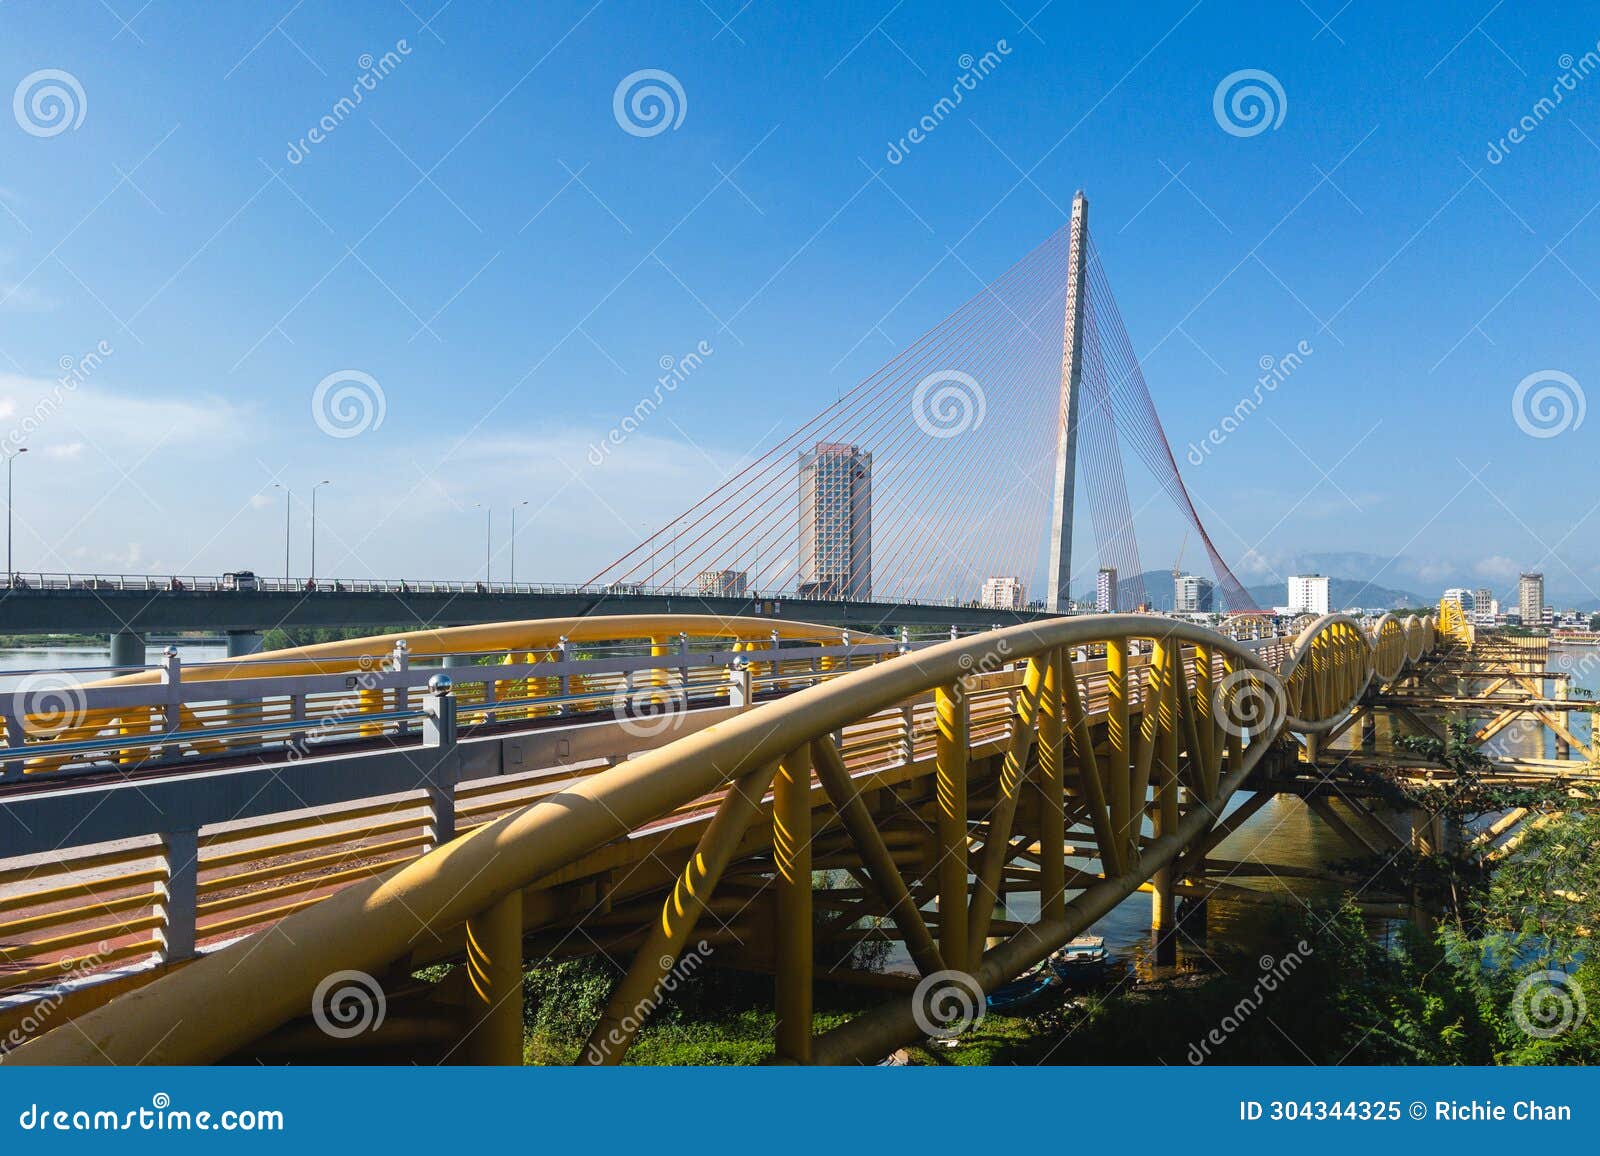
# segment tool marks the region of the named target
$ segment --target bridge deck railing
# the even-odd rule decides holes
[[[409,708],[384,710],[351,722],[410,740],[403,752],[371,751],[330,759],[337,745],[294,748],[302,756],[193,780],[186,813],[206,818],[202,798],[215,795],[215,819],[173,830],[160,801],[184,785],[181,763],[154,768],[159,778],[80,779],[73,807],[60,796],[56,826],[96,837],[25,859],[0,860],[0,993],[79,975],[86,982],[215,948],[389,866],[414,858],[463,830],[486,823],[603,769],[626,752],[663,745],[748,708],[769,692],[797,690],[932,643],[814,648],[799,659],[783,659],[796,651],[717,651],[687,656],[704,681],[644,683],[662,672],[660,657],[633,655],[597,660],[448,668],[452,691],[442,699],[425,685],[439,668],[389,671],[418,693]],[[854,723],[842,736],[841,756],[851,769],[905,765],[931,757],[939,728],[931,693]],[[1023,677],[1018,664],[973,672],[970,733],[975,749],[1004,746]],[[582,671],[591,679],[602,664],[618,688],[635,679],[638,699],[667,708],[661,713],[616,713],[614,691],[602,689],[562,698],[492,698],[496,684]],[[506,765],[507,732],[470,730],[498,714],[525,722],[571,708],[535,746],[518,752],[519,768]],[[1105,719],[1110,697],[1106,660],[1085,647],[1077,654],[1078,692],[1096,726]],[[204,739],[215,744],[293,742],[295,728],[313,729],[306,719],[275,719],[208,731]],[[1144,710],[1148,652],[1128,658],[1132,717]],[[229,695],[283,691],[283,679],[230,680]],[[1288,655],[1287,638],[1245,644],[1269,664]],[[429,779],[452,762],[457,724],[466,728],[453,771]],[[29,821],[49,846],[48,825],[30,813]],[[318,685],[343,684],[343,675],[311,676]],[[259,805],[240,807],[238,800],[259,793]],[[124,696],[150,688],[104,688]],[[91,741],[73,754],[91,755],[99,745]],[[451,718],[441,727],[437,715],[447,704]],[[1222,658],[1217,656],[1211,677],[1223,676]]]
[[[343,740],[403,737],[415,730],[412,711],[435,674],[450,674],[468,726],[608,711],[620,717],[645,718],[681,709],[692,702],[730,698],[730,671],[749,669],[755,694],[779,693],[951,638],[952,632],[930,637],[906,631],[895,641],[852,642],[845,632],[834,646],[783,641],[720,643],[680,636],[658,647],[562,642],[556,646],[429,656],[414,662],[402,641],[389,651],[324,663],[322,671],[276,673],[273,659],[185,664],[174,647],[156,667],[98,667],[0,673],[0,783],[50,778],[276,749],[298,756]],[[81,681],[77,675],[154,671],[160,679]],[[208,677],[225,670],[233,677]]]
[[[433,579],[319,577],[311,579],[251,575],[243,579],[225,575],[20,572],[0,576],[0,591],[179,593],[230,593],[480,595],[564,596],[590,598],[699,598],[832,603],[859,601],[848,597],[803,595],[791,589],[702,590],[696,587],[650,585],[641,583],[599,584]],[[926,607],[983,609],[979,600],[915,598],[909,599],[889,595],[860,601]]]

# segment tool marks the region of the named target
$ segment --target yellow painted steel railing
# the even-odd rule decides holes
[[[356,970],[380,978],[415,1015],[392,1014],[391,1039],[421,1039],[450,1010],[440,1042],[477,1062],[520,1062],[523,941],[563,944],[580,925],[586,940],[632,957],[583,1058],[603,1064],[621,1059],[649,1001],[711,908],[737,932],[735,909],[772,941],[778,1058],[801,1063],[870,1059],[924,1034],[926,1007],[901,996],[819,1037],[812,1032],[813,939],[876,913],[889,919],[924,977],[918,994],[951,982],[981,994],[1038,962],[1141,885],[1154,886],[1156,926],[1170,925],[1175,878],[1186,852],[1202,844],[1231,797],[1283,733],[1325,731],[1350,712],[1374,678],[1387,682],[1434,645],[1432,621],[1382,619],[1370,636],[1338,614],[1310,623],[1295,642],[1253,647],[1172,619],[1116,614],[1030,623],[934,646],[818,683],[604,770],[468,784],[481,825],[415,859],[411,813],[357,808],[335,832],[301,837],[292,826],[206,841],[214,871],[200,887],[207,917],[228,932],[272,921],[273,931],[200,957],[22,1046],[7,1063],[189,1063],[332,1046],[328,1037],[296,1030],[328,977]],[[346,831],[360,832],[370,864],[331,858],[332,882],[262,865],[298,839],[320,856]],[[441,1005],[406,978],[425,963],[466,958],[470,983]],[[823,918],[813,873],[842,866],[858,874],[861,894]],[[1038,919],[1018,925],[995,917],[996,896],[1022,881],[1040,896]],[[130,870],[132,892],[154,880]],[[738,901],[717,909],[721,886]]]

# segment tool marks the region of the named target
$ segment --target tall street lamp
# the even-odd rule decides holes
[[[285,490],[285,561],[283,571],[286,589],[291,581],[291,551],[292,529],[291,525],[292,503],[292,490],[282,483],[273,483],[273,488],[281,488]]]
[[[510,583],[515,586],[516,515],[518,507],[529,505],[529,500],[521,500],[513,505],[510,512]]]
[[[15,573],[12,562],[12,525],[13,521],[12,482],[12,470],[16,456],[28,452],[26,447],[20,447],[6,456],[7,468],[7,543],[6,550],[8,586],[13,586],[15,582]]]
[[[314,582],[316,565],[316,504],[317,490],[324,486],[332,484],[330,480],[322,480],[314,485],[311,492],[311,534],[310,567],[309,579]]]
[[[485,565],[485,574],[484,581],[486,588],[491,580],[492,538],[492,508],[486,503],[475,503],[474,508],[483,508],[486,516]]]

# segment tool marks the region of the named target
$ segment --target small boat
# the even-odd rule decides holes
[[[986,996],[987,1011],[1002,1014],[1014,1014],[1028,1007],[1061,982],[1052,970],[1046,967],[1040,967],[998,987]]]
[[[1054,975],[1066,982],[1084,983],[1102,979],[1109,969],[1111,960],[1103,938],[1096,936],[1081,936],[1071,941],[1050,957],[1049,966]]]

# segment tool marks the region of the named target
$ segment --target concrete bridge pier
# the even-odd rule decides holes
[[[258,653],[263,649],[263,635],[260,631],[250,630],[237,631],[232,629],[226,633],[226,656],[231,658],[245,656]]]
[[[122,630],[113,633],[109,636],[110,662],[114,667],[143,667],[146,662],[146,644],[143,636],[135,631]]]

